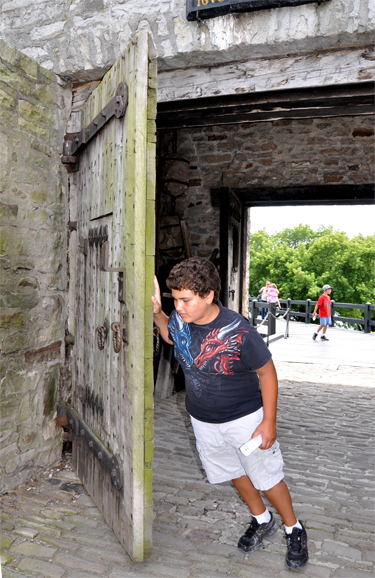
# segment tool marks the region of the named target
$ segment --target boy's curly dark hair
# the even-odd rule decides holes
[[[194,294],[198,294],[201,298],[205,298],[210,291],[214,290],[214,297],[213,302],[217,302],[219,298],[221,287],[221,281],[217,270],[213,263],[207,259],[199,257],[194,257],[185,260],[173,267],[167,279],[166,284],[169,289],[182,290],[191,290]]]

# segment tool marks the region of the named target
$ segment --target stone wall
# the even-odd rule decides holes
[[[101,78],[106,70],[118,59],[135,32],[142,28],[148,28],[153,36],[157,51],[159,69],[186,67],[238,60],[248,60],[294,54],[298,55],[325,50],[335,50],[363,46],[372,41],[375,24],[375,12],[372,0],[331,0],[326,2],[254,12],[240,15],[236,14],[198,22],[186,22],[185,0],[150,0],[136,3],[126,0],[45,0],[38,2],[27,0],[4,0],[2,5],[0,36],[12,46],[18,48],[49,70],[53,70],[67,80],[82,81]]]
[[[0,248],[1,270],[0,299],[1,359],[0,368],[1,390],[1,455],[0,470],[3,492],[30,478],[39,469],[56,462],[61,452],[60,433],[54,422],[60,370],[64,360],[65,342],[65,293],[67,286],[66,258],[67,191],[64,173],[60,160],[64,128],[67,118],[65,99],[70,96],[58,83],[55,74],[41,67],[34,61],[0,41],[0,192]]]
[[[345,185],[372,184],[374,179],[373,169],[375,158],[373,116],[349,116],[321,119],[287,120],[185,129],[178,131],[178,152],[190,160],[190,187],[187,193],[176,201],[176,212],[188,224],[193,255],[209,257],[213,249],[219,246],[219,208],[212,203],[210,189],[221,187],[239,188],[244,187],[288,187],[303,185]],[[169,210],[168,201],[164,199],[163,210]],[[166,133],[165,140],[172,139],[172,133]],[[312,208],[317,214],[317,226],[319,211]]]

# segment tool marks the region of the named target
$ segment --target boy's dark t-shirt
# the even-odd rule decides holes
[[[169,319],[169,337],[174,343],[174,353],[184,372],[187,396],[186,401],[187,412],[198,420],[210,423],[222,423],[236,419],[257,411],[262,405],[262,401],[258,377],[255,370],[264,366],[271,358],[271,354],[263,340],[245,317],[224,307],[218,302],[220,309],[218,316],[210,323],[203,325],[185,323],[174,309]]]

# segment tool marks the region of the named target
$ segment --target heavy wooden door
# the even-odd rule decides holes
[[[88,99],[82,114],[82,126],[97,131],[85,147],[79,159],[79,178],[77,234],[78,244],[76,267],[74,364],[72,406],[69,413],[74,432],[73,445],[74,466],[81,480],[125,549],[134,560],[141,561],[150,553],[152,524],[152,484],[153,426],[152,304],[154,264],[155,123],[156,111],[156,60],[150,57],[148,34],[141,33],[132,39],[127,49]],[[118,110],[109,120],[105,116],[111,114],[107,104],[114,100]],[[104,124],[98,132],[96,123]]]
[[[220,210],[220,272],[222,284],[222,296],[223,304],[234,311],[241,312],[242,306],[242,274],[243,270],[242,255],[242,204],[233,192],[229,189],[222,189],[221,195]]]

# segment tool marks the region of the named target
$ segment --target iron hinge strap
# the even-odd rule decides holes
[[[79,415],[75,409],[68,405],[67,406],[67,416],[69,425],[70,425],[75,436],[80,436],[105,470],[110,474],[113,486],[118,490],[123,489],[123,466],[119,457],[109,452],[108,450],[92,431]]]
[[[67,133],[64,137],[62,164],[72,164],[72,159],[79,154],[81,150],[109,121],[112,117],[121,118],[125,113],[128,102],[128,91],[126,83],[122,82],[118,85],[115,96],[110,101],[87,127],[76,133]]]

